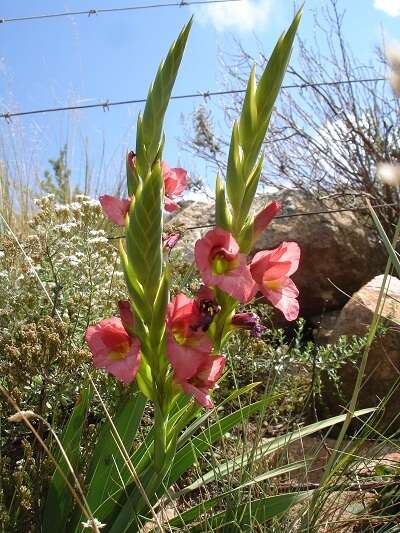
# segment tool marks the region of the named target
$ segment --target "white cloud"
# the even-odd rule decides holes
[[[376,9],[384,11],[387,14],[394,17],[396,16],[400,16],[400,0],[374,0],[374,6]]]
[[[250,32],[265,26],[271,7],[271,0],[242,0],[237,2],[216,4],[210,4],[206,6],[198,6],[193,9],[199,20],[203,25],[207,25],[211,24],[217,31],[234,30],[245,32]]]

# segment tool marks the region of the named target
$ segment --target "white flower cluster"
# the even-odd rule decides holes
[[[84,196],[77,197],[73,203],[65,205],[58,204],[53,194],[36,199],[37,213],[30,223],[30,235],[21,240],[21,244],[27,254],[27,258],[20,253],[17,245],[10,240],[0,247],[0,333],[5,334],[8,329],[12,329],[15,320],[24,320],[32,316],[40,316],[53,310],[48,298],[50,297],[61,316],[72,323],[77,336],[77,341],[81,343],[83,333],[88,324],[106,316],[116,313],[117,300],[127,297],[122,274],[119,270],[119,256],[116,246],[116,241],[108,238],[113,229],[104,219],[99,202]]]

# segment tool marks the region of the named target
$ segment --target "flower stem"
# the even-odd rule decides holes
[[[155,403],[154,410],[154,460],[153,458],[154,469],[157,473],[161,473],[165,465],[165,461],[167,445],[167,433],[166,429],[167,423],[167,417],[165,417],[163,411],[161,407],[158,403]]]

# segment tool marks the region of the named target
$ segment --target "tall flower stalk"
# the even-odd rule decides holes
[[[276,202],[272,202],[254,216],[251,209],[263,166],[262,144],[290,55],[293,41],[301,16],[299,11],[288,30],[277,43],[266,68],[257,84],[255,70],[251,73],[241,115],[233,127],[226,178],[216,177],[216,226],[195,244],[195,257],[204,285],[194,299],[182,294],[170,295],[168,257],[164,245],[171,241],[164,235],[163,212],[180,208],[176,201],[187,184],[187,172],[180,168],[170,168],[162,158],[164,144],[163,121],[191,26],[192,20],[184,28],[162,63],[150,88],[144,112],[138,118],[135,151],[127,153],[127,199],[104,196],[100,198],[104,213],[117,225],[124,227],[125,235],[119,245],[122,266],[130,299],[119,304],[120,317],[112,317],[88,328],[86,340],[93,353],[95,367],[102,367],[126,384],[136,382],[142,394],[153,404],[154,422],[149,453],[139,461],[138,473],[150,500],[154,501],[173,463],[176,447],[182,430],[199,415],[201,408],[213,408],[212,392],[223,373],[225,365],[224,344],[233,330],[244,327],[257,336],[264,328],[253,313],[235,313],[237,305],[250,303],[259,291],[291,321],[298,316],[297,290],[289,277],[298,268],[300,252],[297,244],[288,242],[275,250],[260,252],[252,261],[248,255],[254,243],[280,209]],[[137,516],[146,504],[134,490],[125,504],[132,506]],[[118,522],[124,514],[122,510],[111,531],[118,531]]]

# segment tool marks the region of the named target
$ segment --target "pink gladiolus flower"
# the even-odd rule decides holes
[[[272,220],[280,210],[281,206],[278,202],[274,201],[269,204],[256,215],[254,219],[253,230],[254,240],[257,240],[258,238],[268,226]]]
[[[250,270],[258,288],[267,299],[277,308],[281,310],[287,320],[295,320],[299,312],[299,305],[297,299],[299,293],[297,288],[290,277],[298,268],[300,256],[300,249],[297,243],[293,242],[283,242],[279,247],[273,250],[262,251],[255,254],[250,266]]]
[[[111,221],[117,225],[121,226],[125,226],[125,222],[126,216],[129,211],[131,200],[129,199],[122,199],[108,195],[103,195],[99,197],[100,203],[104,213]]]
[[[194,376],[212,349],[212,342],[205,332],[201,331],[202,317],[197,300],[189,298],[183,294],[178,294],[168,306],[167,315],[167,355],[173,367],[178,380],[186,380]]]
[[[214,405],[208,392],[217,386],[216,383],[222,374],[225,363],[225,356],[210,356],[205,357],[194,376],[186,380],[178,380],[178,382],[182,387],[185,393],[193,396],[200,405],[209,408],[213,408]]]
[[[173,200],[180,196],[187,186],[187,171],[181,168],[170,168],[166,162],[160,161],[164,183],[165,196],[164,203],[165,210],[171,212],[179,209],[179,205]],[[104,195],[99,198],[104,213],[111,221],[120,226],[125,226],[126,215],[129,211],[132,198],[124,198],[122,199],[108,195]],[[128,157],[129,165],[134,169],[136,162],[136,157],[134,152],[129,152]]]
[[[129,335],[125,329],[121,320],[116,317],[111,317],[89,327],[86,332],[85,339],[92,352],[94,366],[98,368],[103,368],[109,373],[113,375],[119,380],[126,384],[130,384],[134,380],[140,364],[140,343],[138,339]]]
[[[178,196],[180,196],[187,186],[187,171],[181,168],[170,168],[166,162],[161,161],[161,166],[164,180],[165,196],[164,206],[166,211],[171,212],[179,209],[179,205],[173,200]]]
[[[197,267],[199,268],[203,281],[207,285],[219,287],[219,288],[244,304],[250,300],[254,292],[255,284],[250,272],[249,268],[246,263],[246,255],[239,253],[239,246],[233,236],[228,232],[220,228],[216,228],[206,233],[204,237],[196,242],[195,249],[195,256]]]

